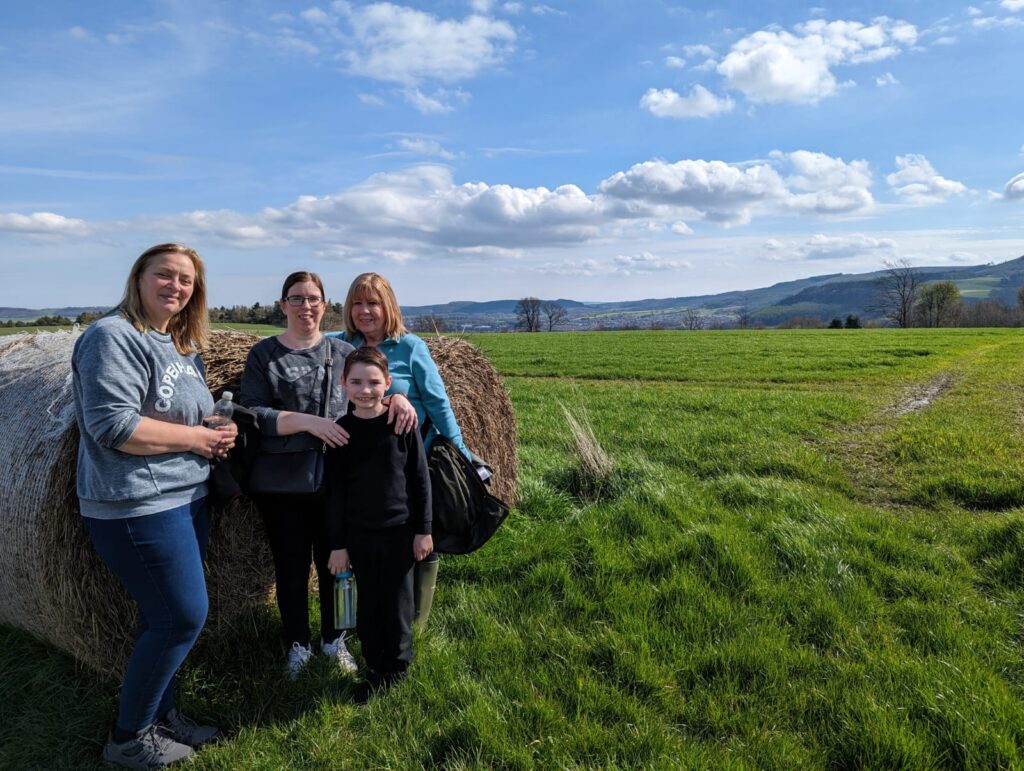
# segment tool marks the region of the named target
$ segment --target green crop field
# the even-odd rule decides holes
[[[1024,766],[1024,339],[1019,330],[818,330],[481,335],[470,338],[491,357],[509,387],[519,423],[522,501],[492,542],[474,556],[445,558],[431,627],[417,638],[418,657],[408,682],[361,708],[351,703],[352,681],[320,661],[294,685],[284,679],[273,609],[254,614],[234,634],[202,640],[183,670],[181,701],[191,713],[221,721],[229,741],[199,753],[189,767],[202,769],[359,768],[1007,768]],[[0,644],[0,768],[94,767],[116,700],[117,682],[97,677],[23,633],[3,628]],[[580,469],[561,405],[588,418],[615,468],[601,481]]]

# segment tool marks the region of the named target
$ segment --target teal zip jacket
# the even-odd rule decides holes
[[[426,417],[430,419],[431,427],[424,441],[424,446],[429,449],[432,439],[439,433],[451,440],[468,459],[470,454],[464,442],[438,369],[425,342],[415,334],[407,333],[398,338],[387,338],[377,346],[388,360],[392,384],[387,394],[400,393],[406,396],[416,411],[421,425]],[[357,334],[351,338],[344,332],[331,332],[328,336],[340,338],[358,348],[366,343],[364,338]]]

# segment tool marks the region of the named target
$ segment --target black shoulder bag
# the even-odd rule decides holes
[[[432,526],[434,549],[438,553],[463,554],[475,551],[487,542],[509,514],[509,506],[491,493],[477,471],[477,466],[466,458],[454,443],[439,433],[434,439],[426,456],[430,475],[433,522]],[[430,422],[427,418],[422,429],[423,437],[429,432]],[[482,459],[479,465],[487,467]]]
[[[286,436],[263,436],[249,472],[245,489],[249,495],[300,495],[316,493],[323,487],[326,443],[314,436],[304,432]],[[325,354],[326,392],[322,410],[322,417],[329,417],[330,405],[333,385],[331,345],[328,339]]]

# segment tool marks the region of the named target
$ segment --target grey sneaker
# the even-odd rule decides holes
[[[216,726],[200,725],[180,712],[176,707],[167,713],[158,723],[158,729],[165,735],[177,742],[188,746],[194,749],[206,744],[217,742],[224,736]]]
[[[321,640],[321,652],[325,655],[335,660],[339,668],[348,673],[356,673],[358,670],[358,665],[352,653],[348,650],[345,642],[347,637],[346,633],[342,633],[335,641],[328,643]]]
[[[131,769],[151,769],[169,765],[188,758],[194,751],[191,747],[177,742],[160,732],[155,723],[139,732],[134,738],[122,743],[115,743],[111,735],[102,750],[102,758],[105,763]]]
[[[312,657],[312,651],[311,646],[304,646],[297,642],[293,642],[292,647],[288,650],[285,668],[287,676],[291,679],[296,679],[304,667],[308,664]]]

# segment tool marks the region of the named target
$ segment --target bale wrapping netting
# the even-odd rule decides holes
[[[0,621],[41,637],[102,673],[119,673],[130,651],[135,624],[134,605],[99,559],[82,527],[75,487],[78,435],[73,409],[70,360],[77,333],[42,333],[0,338]],[[458,338],[438,338],[427,341],[440,370],[468,446],[489,461],[495,470],[495,493],[512,503],[516,496],[516,428],[510,400],[493,365],[472,345]],[[207,562],[210,608],[207,630],[229,625],[241,613],[272,598],[273,564],[260,519],[251,503],[244,498],[213,518]],[[209,387],[217,398],[224,389],[238,393],[241,375],[249,349],[258,337],[232,332],[214,332],[204,356]]]
[[[78,432],[73,409],[70,360],[77,333],[40,333],[0,342],[0,596],[0,621],[42,637],[100,672],[113,673],[121,670],[131,648],[135,619],[133,603],[98,558],[82,526],[75,489]],[[228,623],[242,611],[267,601],[273,584],[272,561],[259,517],[250,503],[241,500],[213,519],[208,553],[210,612],[207,629],[216,629]]]

